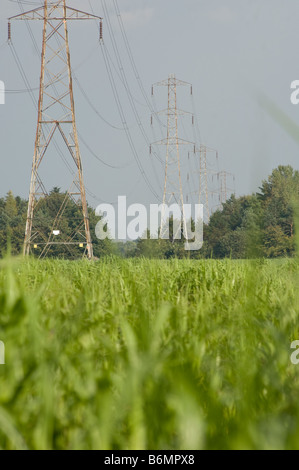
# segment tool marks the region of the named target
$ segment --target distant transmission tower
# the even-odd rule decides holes
[[[63,245],[71,251],[72,246],[79,246],[84,249],[89,259],[93,259],[93,249],[91,237],[88,212],[76,123],[68,33],[67,20],[83,20],[98,19],[100,23],[100,38],[102,38],[102,18],[66,6],[66,0],[52,1],[44,0],[44,6],[32,10],[13,17],[9,18],[8,39],[11,40],[11,20],[43,20],[43,33],[39,98],[38,107],[38,120],[31,177],[29,199],[25,234],[24,251],[26,255],[39,248],[40,257],[46,256],[51,246]],[[40,166],[57,131],[60,135],[71,156],[70,163],[74,165],[75,177],[67,192],[59,210],[54,218],[51,232],[36,220],[35,214],[38,206],[48,195],[39,173]],[[64,233],[62,219],[70,199],[80,207],[81,218],[71,234]]]
[[[210,208],[209,199],[210,191],[208,185],[208,179],[210,171],[208,167],[207,160],[207,153],[212,152],[216,154],[216,161],[218,161],[218,152],[215,150],[210,148],[205,145],[201,144],[200,149],[196,151],[199,155],[199,162],[200,166],[199,171],[199,204],[203,204],[203,211],[205,220],[208,222],[210,218]]]
[[[220,204],[222,204],[226,202],[228,198],[228,193],[232,194],[236,191],[232,188],[228,187],[228,178],[231,177],[235,182],[235,178],[234,175],[224,170],[221,171],[217,173],[217,178],[219,182],[219,200]]]
[[[214,180],[214,176],[216,176],[218,184],[218,189],[211,191],[211,194],[217,196],[217,203],[214,207],[214,209],[221,209],[223,205],[231,194],[235,194],[235,188],[227,185],[233,183],[233,186],[235,186],[235,175],[224,170],[217,172],[214,173],[213,178]]]
[[[190,113],[177,109],[177,86],[190,86],[192,95],[192,85],[186,82],[176,79],[175,75],[171,74],[168,79],[157,83],[152,88],[152,95],[156,86],[166,86],[168,90],[168,108],[159,114],[163,113],[167,115],[167,138],[154,143],[157,145],[166,145],[166,150],[165,173],[163,199],[163,207],[175,203],[179,205],[181,212],[181,221],[183,224],[184,233],[187,234],[186,223],[186,218],[184,208],[184,199],[182,185],[182,178],[180,156],[180,145],[191,145],[195,148],[195,144],[186,140],[180,139],[178,135],[178,116]],[[163,238],[168,222],[167,218],[162,211],[160,238]]]

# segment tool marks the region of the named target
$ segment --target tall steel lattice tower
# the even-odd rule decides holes
[[[13,17],[9,18],[9,40],[11,40],[11,20],[43,20],[43,35],[41,61],[40,88],[38,106],[38,118],[32,169],[30,187],[24,246],[24,254],[28,255],[32,252],[38,252],[40,257],[44,257],[48,254],[51,247],[59,245],[63,246],[71,252],[75,246],[85,248],[84,252],[89,259],[93,259],[93,250],[86,197],[76,123],[71,65],[67,23],[71,20],[87,20],[96,19],[100,21],[100,38],[102,38],[102,18],[91,14],[68,7],[65,0],[53,1],[44,0],[44,5],[40,7]],[[59,204],[61,208],[54,214],[52,229],[49,234],[49,228],[44,226],[36,215],[37,210],[48,195],[40,175],[41,164],[46,157],[51,143],[55,145],[55,138],[59,132],[71,158],[68,164],[73,165],[73,170],[74,179]],[[79,217],[71,232],[64,233],[63,226],[63,220],[70,200],[77,204]]]
[[[224,204],[227,200],[228,199],[228,195],[235,194],[235,189],[233,188],[228,187],[228,178],[229,178],[235,182],[235,178],[233,174],[228,172],[224,170],[221,171],[217,173],[217,177],[219,184],[219,188],[218,193],[219,191],[219,203],[220,205]]]
[[[208,185],[208,180],[207,157],[207,147],[203,145],[200,145],[199,155],[200,157],[199,183],[199,204],[203,204],[204,212],[205,217],[209,220],[210,216],[209,202]]]
[[[199,162],[200,166],[199,173],[199,204],[203,204],[203,210],[205,221],[208,223],[211,215],[211,211],[209,197],[211,193],[208,182],[211,171],[208,165],[208,154],[214,154],[216,158],[216,162],[218,162],[218,154],[217,150],[215,150],[205,145],[201,144],[199,150],[196,151],[199,155]]]
[[[182,184],[182,177],[180,157],[180,145],[192,145],[195,151],[195,143],[179,138],[178,133],[178,119],[180,115],[191,114],[178,109],[177,104],[177,86],[186,86],[190,87],[192,95],[192,85],[186,82],[176,79],[175,75],[171,74],[166,80],[156,83],[152,88],[152,95],[156,86],[165,86],[168,90],[168,106],[167,110],[162,111],[158,114],[167,114],[167,137],[153,144],[154,145],[166,145],[166,150],[165,173],[163,199],[163,207],[174,203],[180,206],[181,214],[181,220],[185,236],[187,233],[186,218],[184,208],[184,200]],[[167,229],[168,220],[162,210],[160,237],[162,238]],[[175,232],[174,237],[178,234]]]

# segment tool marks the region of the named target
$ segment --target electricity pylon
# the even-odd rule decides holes
[[[209,206],[208,183],[207,157],[207,147],[200,144],[199,156],[200,154],[200,159],[199,182],[199,204],[203,204],[203,211],[209,221],[210,215]]]
[[[230,182],[233,182],[234,187],[235,185],[235,175],[224,170],[216,172],[215,172],[212,178],[213,180],[215,175],[217,178],[218,185],[218,189],[211,191],[211,194],[217,196],[218,203],[214,206],[214,209],[220,209],[224,206],[223,205],[227,200],[229,195],[234,194],[235,194],[235,188],[228,187],[228,181],[230,177]]]
[[[235,190],[233,188],[229,188],[227,184],[228,177],[229,177],[233,178],[233,182],[235,182],[235,178],[233,174],[228,172],[224,170],[221,171],[217,173],[217,178],[219,182],[219,199],[220,205],[221,205],[227,201],[228,197],[228,192],[233,193],[235,193]]]
[[[199,153],[199,166],[200,164],[199,173],[199,204],[203,204],[203,211],[205,220],[208,222],[211,214],[209,200],[209,195],[211,194],[211,190],[209,188],[208,182],[211,171],[208,165],[208,159],[207,154],[212,153],[216,155],[216,162],[218,162],[218,152],[215,150],[200,143],[200,148],[195,152]]]
[[[11,20],[43,20],[43,33],[39,98],[38,105],[38,118],[31,177],[24,247],[24,254],[28,255],[35,249],[39,249],[40,257],[46,256],[52,245],[63,245],[71,251],[72,247],[77,246],[83,247],[89,259],[93,259],[93,250],[86,197],[76,123],[71,65],[67,21],[72,20],[87,20],[96,19],[100,21],[100,38],[102,38],[102,18],[85,12],[68,7],[65,0],[50,1],[44,0],[44,5],[40,7],[13,17],[9,18],[9,42],[11,38]],[[48,228],[43,228],[35,216],[37,207],[48,195],[39,173],[40,166],[46,155],[50,144],[55,142],[54,137],[58,131],[69,152],[71,158],[69,163],[74,165],[74,178],[57,213],[53,219],[53,225],[50,234]],[[62,220],[70,198],[80,207],[80,220],[72,233],[64,233]]]
[[[182,178],[180,156],[180,145],[192,145],[195,151],[195,143],[179,138],[178,133],[178,116],[190,113],[177,109],[177,86],[190,86],[192,95],[192,85],[186,82],[176,79],[175,75],[171,74],[166,80],[156,83],[152,88],[152,95],[155,86],[166,86],[168,89],[168,109],[157,114],[167,114],[167,138],[154,143],[153,145],[166,145],[166,150],[165,173],[163,199],[163,206],[161,218],[161,225],[160,236],[162,239],[167,229],[166,225],[168,221],[164,211],[165,206],[174,203],[180,207],[181,215],[181,220],[185,237],[187,236],[187,232],[186,219],[184,207],[184,199],[182,185]],[[174,233],[175,239],[178,233]]]

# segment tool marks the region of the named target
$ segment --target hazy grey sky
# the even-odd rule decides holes
[[[180,79],[192,83],[202,142],[219,151],[219,167],[235,174],[237,194],[246,194],[256,190],[260,182],[279,164],[290,164],[298,169],[299,148],[289,137],[259,106],[257,97],[259,92],[266,94],[284,111],[299,123],[299,108],[290,103],[290,83],[299,77],[299,62],[297,57],[299,4],[297,0],[180,0],[118,0],[131,48],[143,85],[151,101],[151,85],[173,73]],[[91,108],[74,82],[78,130],[93,151],[108,163],[122,168],[112,169],[97,161],[81,142],[81,150],[85,179],[91,205],[96,206],[97,202],[90,194],[94,194],[100,200],[115,201],[118,195],[128,194],[131,202],[151,203],[156,201],[142,178],[123,131],[114,129],[99,118]],[[28,193],[37,117],[29,96],[25,93],[7,93],[5,106],[0,106],[1,171],[0,175],[1,197],[10,189],[16,194],[27,197]],[[81,85],[94,105],[105,119],[118,128],[122,126],[106,71],[95,25],[83,22],[70,25],[70,40],[72,65]],[[112,57],[112,67],[124,111],[143,167],[158,194],[163,192],[163,167],[150,152],[132,111],[125,88],[120,80],[101,0],[68,0],[68,5],[89,11],[93,8],[97,15],[104,16],[105,43]],[[9,90],[24,90],[24,84],[6,41],[7,35],[7,17],[19,13],[20,9],[17,1],[0,0],[0,78]],[[161,129],[150,127],[150,111],[146,105],[131,67],[121,36],[112,0],[106,0],[113,29],[135,104],[149,140],[154,141],[161,138]],[[34,93],[38,96],[40,65],[25,23],[15,21],[12,26],[13,43]],[[67,187],[70,176],[63,165],[48,169],[46,184]],[[192,101],[186,89],[180,89],[178,101],[181,107],[192,112]],[[167,107],[167,89],[159,89],[155,95],[155,105],[160,109]],[[193,140],[192,127],[186,118],[180,130],[182,138]],[[41,45],[42,22],[30,22],[36,42]],[[42,1],[23,1],[24,9],[31,9]],[[183,165],[188,164],[186,152],[182,152]],[[163,160],[165,149],[161,148],[160,155]],[[194,174],[193,184],[199,176]]]

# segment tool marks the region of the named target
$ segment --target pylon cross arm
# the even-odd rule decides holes
[[[169,86],[169,85],[173,80],[173,85],[180,86],[192,86],[192,84],[184,81],[179,80],[174,77],[171,77],[167,79],[153,84],[153,87],[160,86]]]
[[[166,138],[159,141],[153,142],[152,145],[167,145],[170,143],[177,143],[180,145],[190,145],[194,146],[194,142],[189,141],[179,138],[178,138],[175,136],[167,138]]]
[[[45,19],[61,21],[64,20],[86,20],[95,19],[102,20],[103,18],[99,16],[84,12],[67,6],[66,10],[70,15],[65,17],[63,16],[52,16],[50,11],[45,17],[44,11],[44,7],[40,7],[8,18],[9,21],[14,20],[45,20]]]
[[[193,113],[191,113],[191,112],[178,109],[170,108],[169,110],[168,108],[157,112],[156,114],[159,115],[171,115],[175,117],[176,116],[191,115],[192,117]]]

